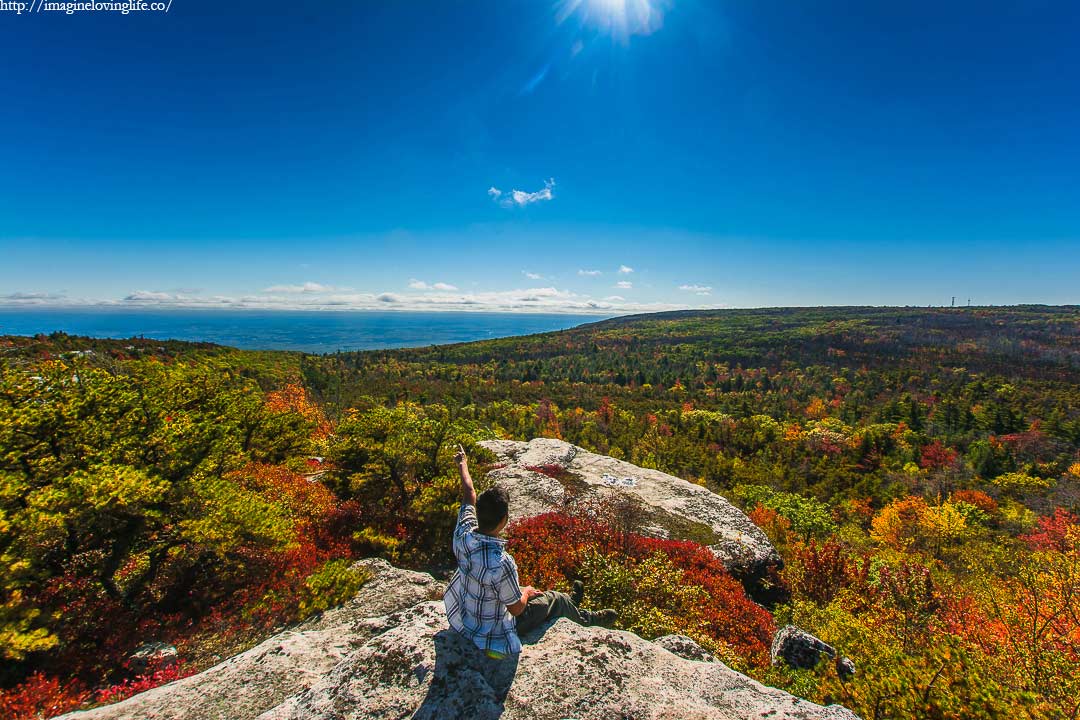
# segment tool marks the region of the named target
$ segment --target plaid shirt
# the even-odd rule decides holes
[[[444,597],[447,619],[452,628],[471,640],[483,651],[502,655],[521,653],[521,644],[516,632],[516,621],[507,609],[507,605],[517,603],[521,597],[516,561],[505,551],[505,541],[478,532],[475,507],[462,503],[454,533],[453,546],[458,566]]]

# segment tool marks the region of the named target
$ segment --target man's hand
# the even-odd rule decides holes
[[[530,600],[543,594],[544,591],[539,590],[531,586],[526,586],[521,588],[522,592],[522,597],[526,603]]]
[[[458,444],[458,450],[455,456],[455,460],[458,464],[459,471],[461,479],[462,495],[462,503],[475,506],[476,504],[476,494],[468,468],[467,456],[462,445]]]
[[[507,606],[508,611],[515,617],[519,616],[525,609],[529,601],[534,598],[543,594],[544,592],[530,586],[525,586],[521,588],[522,595],[520,599],[517,603]]]

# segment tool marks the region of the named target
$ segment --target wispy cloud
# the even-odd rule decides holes
[[[685,284],[678,287],[678,289],[683,291],[692,292],[700,296],[709,296],[713,288],[710,286],[705,286],[693,284]]]
[[[430,284],[424,281],[416,279],[410,279],[408,284],[409,288],[419,290],[428,290],[453,291],[458,289],[457,287],[451,284],[443,282],[438,282]]]
[[[15,292],[0,296],[1,300],[30,303],[41,302],[51,300],[59,299],[63,297],[62,295],[56,295],[46,292]]]
[[[599,276],[603,273],[598,270],[590,270],[580,269],[576,272],[579,276],[588,277],[595,277]]]
[[[301,284],[289,285],[276,285],[264,289],[263,292],[270,293],[284,293],[289,294],[312,293],[331,292],[337,289],[332,286],[323,285],[319,283],[311,282],[305,282]]]
[[[614,287],[621,289],[632,289],[633,285],[631,281],[617,281]]]
[[[531,280],[542,280],[543,276],[538,273],[523,270],[522,273],[525,277]]]
[[[105,305],[113,305],[117,304],[139,306],[168,306],[201,307],[228,306],[237,302],[236,298],[220,296],[201,297],[195,294],[140,290],[136,290],[123,297],[119,302],[113,301],[96,301],[80,300],[76,304]],[[280,296],[265,296],[269,298],[277,297],[280,302],[287,301]]]
[[[624,265],[620,265],[619,270],[618,268],[618,273],[623,274],[629,274],[634,272],[634,269],[628,266]]]
[[[555,185],[555,179],[551,178],[544,182],[544,188],[534,192],[528,192],[516,189],[506,193],[493,186],[488,189],[488,195],[500,205],[505,208],[520,207],[543,201],[549,201],[554,198],[553,189]]]
[[[151,291],[137,290],[122,299],[126,302],[132,302],[136,303],[150,301],[169,301],[179,297],[168,293]]]

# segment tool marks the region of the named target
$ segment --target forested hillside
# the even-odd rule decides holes
[[[863,308],[668,313],[607,321],[564,332],[426,349],[304,357],[301,366],[308,387],[332,409],[377,402],[443,403],[513,437],[558,436],[592,449],[727,488],[753,481],[830,499],[838,495],[887,499],[905,486],[889,473],[903,473],[905,464],[923,462],[922,449],[945,456],[925,459],[940,466],[951,453],[966,460],[955,472],[988,480],[1018,469],[1059,474],[1080,443],[1080,309],[1033,308],[908,310]]]
[[[452,444],[463,442],[484,469],[478,439],[553,437],[697,482],[741,504],[774,541],[786,564],[771,581],[769,613],[752,604],[721,569],[688,545],[607,533],[601,520],[553,514],[510,528],[524,582],[566,584],[574,577],[588,580],[587,596],[621,609],[621,624],[646,636],[678,631],[692,635],[732,665],[816,702],[841,702],[865,718],[1078,717],[1080,707],[1080,344],[1080,307],[937,309],[839,308],[690,312],[619,318],[556,333],[431,348],[314,356],[140,340],[99,341],[63,336],[0,339],[0,654],[5,659],[0,709],[19,718],[117,698],[200,667],[260,635],[346,597],[364,580],[347,572],[349,559],[376,553],[421,568],[444,566],[456,504]],[[791,621],[842,649],[860,668],[854,680],[843,683],[829,668],[798,672],[770,667],[760,637],[727,620],[736,615],[770,625]],[[182,663],[154,672],[123,666],[130,652],[147,639],[176,644]]]

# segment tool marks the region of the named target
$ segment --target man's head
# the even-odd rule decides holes
[[[479,531],[486,534],[495,535],[503,529],[508,519],[509,497],[508,492],[503,488],[497,485],[480,494],[477,500],[477,519]]]

